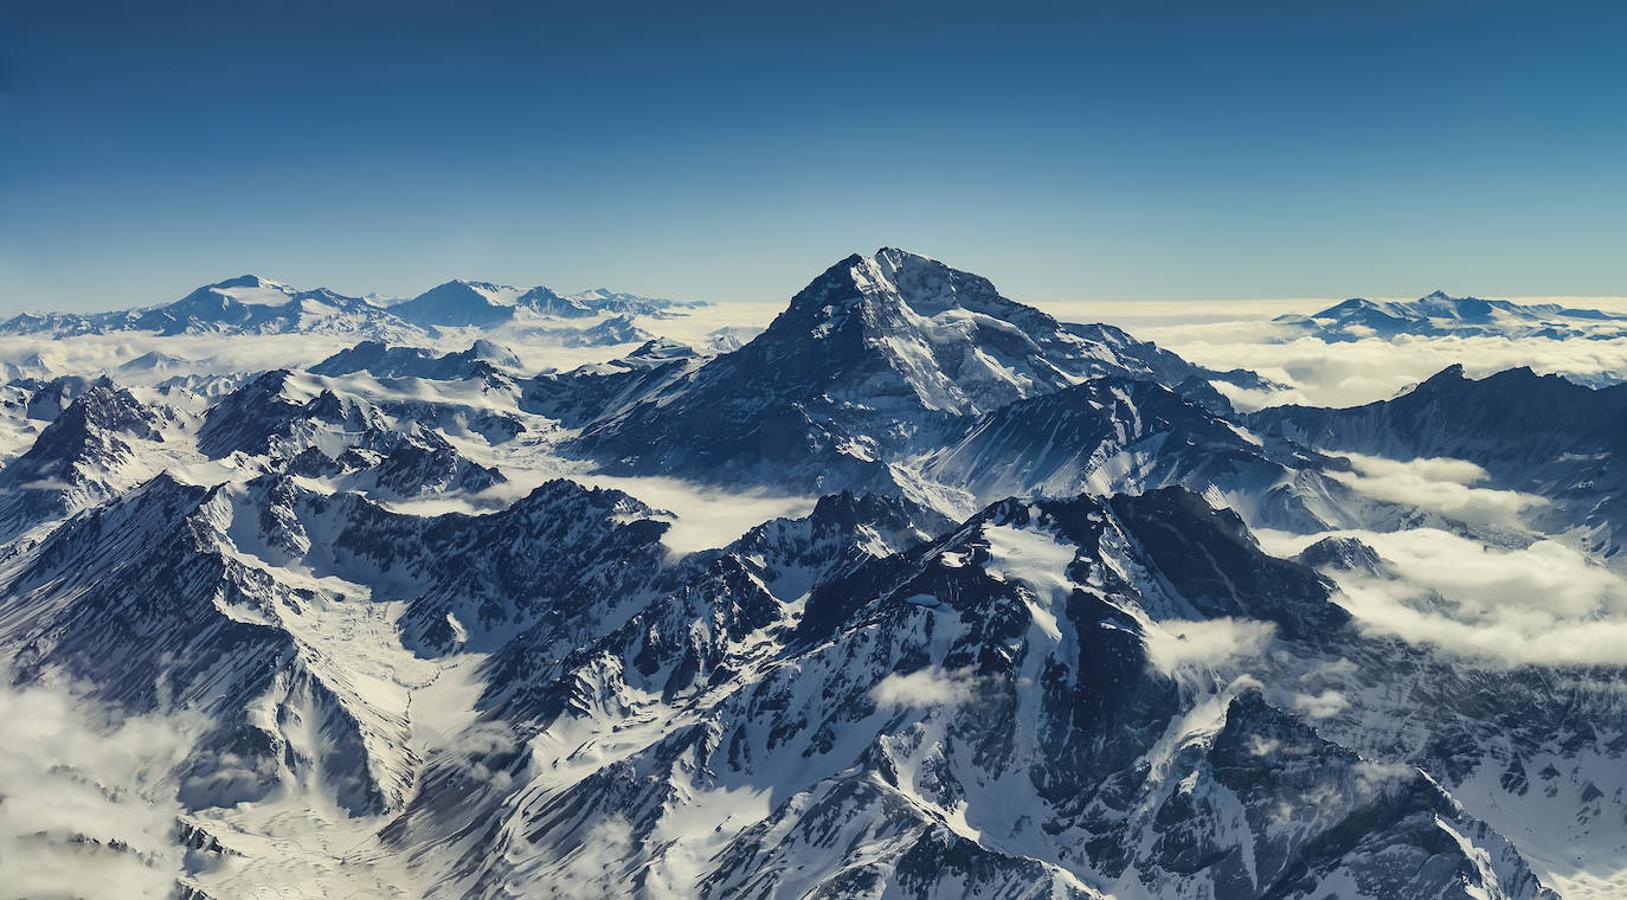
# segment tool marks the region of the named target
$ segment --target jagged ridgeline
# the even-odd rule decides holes
[[[1453,368],[1393,400],[1345,411],[1293,406],[1240,414],[1226,396],[1276,387],[1254,372],[1210,370],[1109,325],[1074,325],[1001,295],[987,279],[899,249],[837,261],[764,325],[696,324],[717,309],[598,290],[575,295],[456,280],[399,303],[305,290],[248,275],[202,288],[176,303],[123,313],[22,315],[2,326],[15,340],[118,339],[129,357],[93,371],[35,373],[4,386],[5,462],[0,469],[0,642],[16,690],[63,690],[112,721],[159,723],[185,746],[140,779],[143,801],[176,819],[176,853],[139,857],[189,899],[273,896],[867,898],[1545,899],[1626,891],[1627,714],[1621,666],[1507,664],[1401,640],[1356,616],[1342,586],[1400,583],[1371,536],[1419,526],[1505,548],[1519,536],[1370,490],[1349,454],[1472,462],[1487,485],[1531,494],[1536,525],[1608,560],[1617,546],[1619,394],[1515,370],[1475,382]],[[29,840],[91,854],[135,853],[120,818],[53,824]],[[1351,302],[1291,325],[1311,330],[1410,321],[1406,308]],[[1522,310],[1438,297],[1431,316],[1519,320]],[[256,366],[222,364],[234,341],[257,341]],[[310,343],[268,367],[269,337]],[[1422,616],[1447,601],[1408,599]]]

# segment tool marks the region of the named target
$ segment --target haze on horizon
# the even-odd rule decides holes
[[[8,8],[0,25],[0,315],[26,309],[102,309],[164,303],[203,283],[250,272],[354,294],[410,295],[453,276],[717,300],[782,300],[843,254],[905,245],[993,278],[1005,294],[1026,299],[1416,296],[1437,287],[1490,296],[1623,294],[1627,139],[1627,12],[1595,3],[1151,4],[832,4],[797,9],[728,2],[681,8],[635,1],[592,10],[553,3],[463,7],[434,3],[67,3]]]

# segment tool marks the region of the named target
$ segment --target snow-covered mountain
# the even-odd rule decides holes
[[[606,288],[597,288],[570,295],[568,298],[591,309],[619,314],[646,315],[659,315],[666,311],[700,305],[693,301],[680,301],[668,299],[646,297],[624,292],[613,291]]]
[[[1225,404],[1206,379],[1218,376],[1107,325],[1067,325],[1036,309],[1001,297],[987,280],[906,251],[885,248],[872,257],[848,256],[792,298],[790,306],[753,340],[699,368],[658,396],[589,423],[571,448],[621,473],[674,473],[700,480],[754,481],[827,491],[848,487],[874,487],[886,481],[889,461],[954,429],[958,420],[1109,374],[1152,380],[1183,389],[1204,403]]]
[[[405,302],[391,306],[390,312],[418,325],[495,327],[528,315],[567,319],[583,319],[606,315],[622,318],[637,316],[658,318],[670,315],[676,310],[704,305],[699,303],[640,297],[601,288],[573,295],[564,295],[544,286],[523,289],[480,282],[453,280]]]
[[[1182,484],[1203,490],[1225,505],[1247,510],[1255,523],[1305,530],[1350,523],[1341,509],[1349,503],[1342,486],[1322,473],[1343,470],[1347,464],[1278,438],[1262,438],[1215,415],[1203,406],[1154,381],[1112,376],[1018,401],[964,421],[961,430],[906,468],[945,490],[960,490],[982,503],[1009,496],[1067,497],[1083,492],[1102,494]]]
[[[581,330],[565,339],[568,345],[583,346],[611,346],[632,343],[644,343],[656,338],[653,334],[637,326],[632,318],[625,314],[618,314],[595,325]]]
[[[136,774],[176,852],[158,853],[54,819],[26,840],[136,854],[182,897],[901,897],[1541,900],[1619,896],[1627,854],[1627,660],[1610,641],[1627,617],[1627,581],[1618,574],[1620,394],[1514,370],[1474,382],[1452,368],[1396,399],[1355,409],[1232,410],[1214,384],[1259,385],[1252,372],[1214,372],[1110,326],[1069,324],[1000,295],[987,280],[913,253],[890,249],[844,259],[809,283],[763,331],[684,320],[692,307],[599,291],[577,295],[457,281],[392,306],[366,299],[353,309],[399,330],[331,329],[278,312],[315,298],[263,279],[227,281],[137,327],[140,316],[29,325],[73,370],[0,388],[0,658],[19,691],[69,690],[99,730],[143,722],[176,737],[174,753]],[[1502,635],[1554,616],[1586,654],[1522,655]],[[117,368],[75,346],[116,332]],[[1470,555],[1437,560],[1423,551],[1448,540]],[[0,764],[0,827],[15,795]]]
[[[344,296],[324,288],[306,291],[251,274],[204,286],[167,305],[113,312],[85,314],[61,313],[19,315],[0,324],[0,333],[73,335],[142,330],[167,336],[204,333],[256,334],[302,333],[350,333],[404,329],[405,323],[365,299]]]
[[[1555,303],[1519,304],[1511,301],[1449,296],[1440,290],[1413,301],[1374,301],[1355,297],[1310,315],[1292,314],[1280,316],[1272,320],[1295,337],[1309,336],[1330,342],[1345,342],[1371,338],[1390,339],[1399,336],[1434,337],[1438,336],[1573,339],[1609,339],[1627,336],[1627,316],[1590,309],[1566,307]]]
[[[512,320],[521,298],[533,303],[536,293],[508,286],[459,279],[446,282],[402,303],[390,307],[391,313],[415,324],[427,326],[465,326],[488,327],[506,323]]]
[[[657,339],[647,342],[625,356],[602,363],[584,365],[564,373],[548,372],[538,374],[526,383],[521,401],[526,408],[574,428],[596,421],[610,420],[636,405],[661,394],[711,359],[688,346],[668,340]]]
[[[26,452],[0,467],[0,534],[10,537],[41,523],[104,501],[141,479],[131,473],[143,471],[137,445],[162,442],[157,416],[131,393],[104,379],[91,385],[52,417]]]
[[[600,289],[568,297],[542,286],[528,289],[460,279],[449,281],[402,302],[387,304],[372,298],[348,297],[325,288],[300,290],[281,282],[253,275],[245,275],[200,287],[180,299],[164,305],[100,313],[24,313],[0,323],[0,334],[73,336],[128,332],[151,332],[163,336],[198,334],[355,334],[381,340],[413,339],[446,327],[500,328],[526,316],[544,320],[622,316],[667,317],[705,304],[645,298]]]

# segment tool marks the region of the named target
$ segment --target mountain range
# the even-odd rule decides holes
[[[24,313],[0,323],[0,334],[65,336],[127,332],[152,332],[162,336],[190,334],[357,334],[383,338],[421,336],[436,329],[456,327],[490,328],[535,319],[586,319],[607,314],[658,317],[699,304],[643,297],[601,289],[566,296],[542,286],[525,289],[476,281],[452,280],[399,303],[346,296],[324,288],[302,291],[281,282],[249,274],[200,287],[179,300],[159,306],[100,313]]]
[[[390,306],[246,277],[206,287],[173,305],[125,313],[16,317],[0,330],[48,339],[126,331],[244,340],[271,333],[337,334],[357,342],[314,362],[202,379],[187,356],[155,348],[110,372],[11,381],[0,399],[0,647],[14,691],[62,689],[113,721],[157,721],[185,738],[184,753],[108,801],[174,810],[172,893],[194,900],[271,896],[1207,898],[1211,900],[1612,897],[1627,885],[1627,658],[1510,660],[1447,639],[1481,622],[1459,586],[1545,608],[1544,581],[1424,581],[1396,540],[1472,543],[1479,563],[1536,548],[1585,574],[1595,607],[1554,612],[1609,628],[1619,625],[1621,394],[1516,369],[1475,381],[1452,367],[1396,398],[1347,410],[1286,405],[1242,414],[1215,387],[1269,384],[1252,371],[1208,369],[1113,326],[1071,324],[1001,295],[987,279],[905,250],[842,258],[807,284],[760,334],[695,347],[661,333],[697,308],[603,291],[573,296],[459,280]],[[162,866],[118,818],[67,812],[30,845]],[[630,353],[538,371],[525,362],[561,346],[552,328],[590,319]],[[1393,471],[1451,474],[1395,491]],[[468,348],[454,351],[419,337],[453,328]],[[1514,496],[1516,517],[1478,515]]]
[[[1627,315],[1551,303],[1521,304],[1506,300],[1451,296],[1440,290],[1412,301],[1376,301],[1355,297],[1310,315],[1294,314],[1280,315],[1272,321],[1293,337],[1307,336],[1330,342],[1349,342],[1368,338],[1391,339],[1401,336],[1424,337],[1499,337],[1513,340],[1539,338],[1562,340],[1581,338],[1603,340],[1627,337]]]

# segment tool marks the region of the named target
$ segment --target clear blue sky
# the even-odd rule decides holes
[[[1621,4],[1410,2],[956,4],[952,3],[426,3],[310,2],[84,3],[0,3],[0,308],[108,308],[168,301],[198,284],[249,271],[350,293],[411,294],[452,276],[718,299],[783,299],[844,253],[902,245],[988,275],[1010,295],[1031,299],[1417,295],[1437,287],[1491,295],[1627,294],[1627,23]]]

